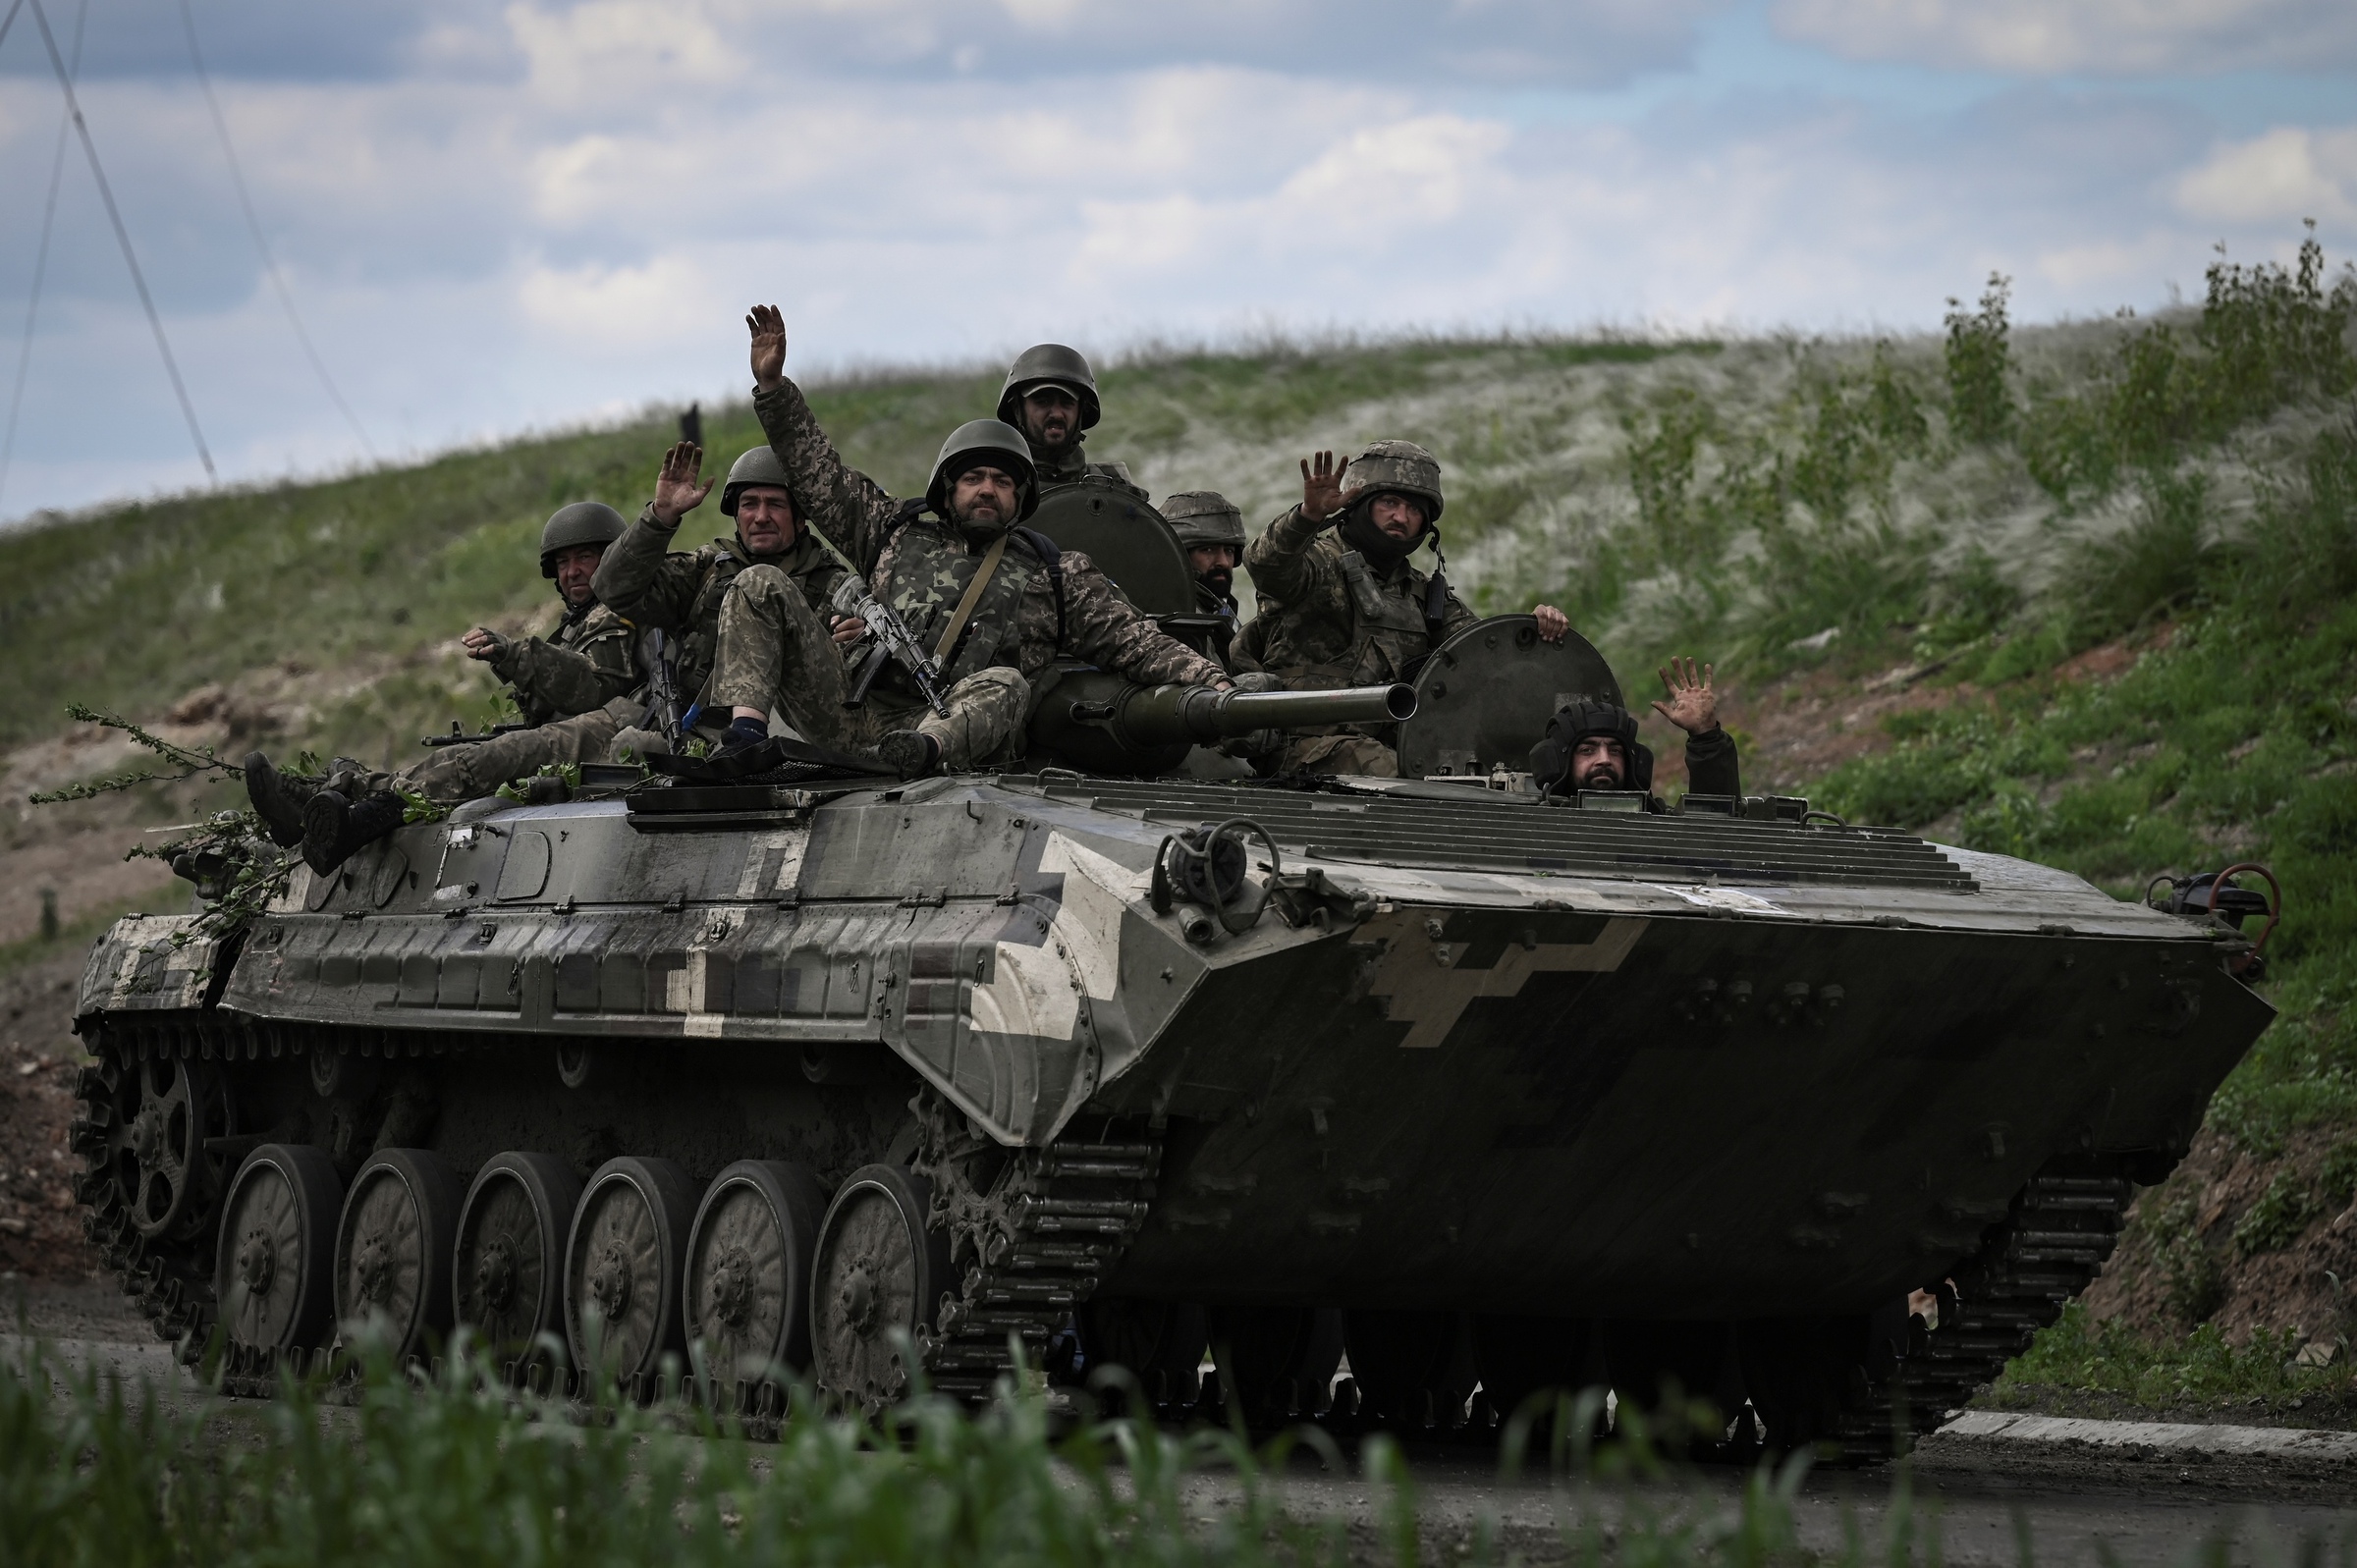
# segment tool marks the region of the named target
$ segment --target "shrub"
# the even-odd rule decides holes
[[[2012,429],[2014,409],[2009,384],[2011,368],[2008,314],[2009,279],[1993,271],[1976,310],[1967,311],[1952,296],[1947,301],[1946,361],[1951,426],[1964,440],[1990,446],[2003,439]]]

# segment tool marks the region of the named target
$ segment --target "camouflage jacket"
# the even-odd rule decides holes
[[[1085,477],[1094,476],[1113,480],[1140,500],[1150,500],[1149,492],[1135,484],[1125,464],[1121,462],[1091,462],[1086,460],[1083,445],[1075,444],[1069,452],[1054,460],[1036,460],[1038,483],[1042,490],[1077,482]]]
[[[1233,671],[1235,667],[1230,650],[1233,648],[1238,626],[1238,605],[1233,594],[1221,594],[1199,576],[1194,581],[1195,610],[1201,614],[1219,617],[1222,624],[1212,635],[1212,644],[1225,664]]]
[[[1387,573],[1343,546],[1336,532],[1307,520],[1296,506],[1276,519],[1245,551],[1244,562],[1261,601],[1250,648],[1260,667],[1301,688],[1374,684],[1405,679],[1435,644],[1424,611],[1428,575],[1402,560]],[[1441,633],[1444,639],[1477,619],[1452,592],[1448,593]]]
[[[825,614],[843,569],[806,531],[798,531],[795,545],[782,556],[754,557],[735,535],[715,539],[690,553],[670,550],[678,526],[664,527],[650,503],[621,538],[608,548],[593,579],[599,598],[633,625],[664,630],[674,649],[674,682],[683,704],[696,700],[708,678],[717,649],[720,607],[730,584],[741,569],[757,563],[775,565],[795,580],[813,609]]]
[[[1059,654],[1069,654],[1140,683],[1207,684],[1226,677],[1223,669],[1168,635],[1133,608],[1083,553],[1062,552],[1052,572],[1039,536],[1018,529],[958,642],[939,663],[951,682],[996,664],[1034,677]],[[753,405],[773,448],[790,473],[795,508],[818,524],[862,568],[878,597],[900,615],[921,645],[931,651],[992,543],[901,501],[844,461],[790,380],[773,392],[756,392]],[[895,665],[879,679],[879,690],[912,700],[905,674]]]
[[[549,637],[510,640],[489,663],[494,673],[514,689],[516,704],[525,723],[536,727],[596,709],[641,684],[630,624],[594,598],[583,606],[571,608]]]

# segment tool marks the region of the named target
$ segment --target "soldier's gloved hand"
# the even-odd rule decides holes
[[[462,640],[467,654],[470,658],[495,664],[502,659],[512,645],[511,639],[487,627],[477,625],[466,633]]]
[[[1282,678],[1272,674],[1256,671],[1237,674],[1232,677],[1233,688],[1239,692],[1260,693],[1283,691],[1287,688]]]

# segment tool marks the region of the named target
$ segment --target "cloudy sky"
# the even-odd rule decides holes
[[[743,305],[783,304],[800,370],[974,356],[1052,337],[1106,351],[1150,338],[1230,340],[1276,328],[1926,328],[1995,268],[2014,276],[2019,318],[2097,313],[2195,293],[2216,243],[2242,259],[2288,252],[2311,216],[2335,258],[2357,249],[2357,6],[2346,0],[1,0],[0,231],[0,399],[27,366],[0,517],[204,481],[85,157],[64,125],[57,68],[78,66],[80,102],[219,471],[230,480],[316,470],[743,388]],[[258,221],[352,421],[323,388],[264,271],[192,58],[184,12],[199,40]],[[25,332],[54,172],[54,226],[29,340]]]

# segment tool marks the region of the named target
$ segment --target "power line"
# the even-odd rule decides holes
[[[218,482],[217,471],[201,432],[195,412],[171,351],[161,318],[149,292],[79,103],[74,84],[58,49],[40,0],[25,0],[29,3],[67,104],[68,112],[88,160],[105,208],[154,336],[169,378],[209,481]]]
[[[248,193],[226,121],[215,95],[199,47],[189,0],[180,0],[179,7],[192,63],[223,148],[244,216],[269,277],[306,357],[329,396],[371,459],[376,455],[367,434],[336,385],[304,326],[273,255]]]
[[[0,43],[4,41],[26,0],[14,0],[5,19],[0,19]]]
[[[62,110],[41,230],[4,440],[0,440],[0,496],[4,496],[13,460],[13,450],[27,376],[39,302],[43,287],[71,124]],[[70,74],[78,80],[89,0],[79,0]]]

